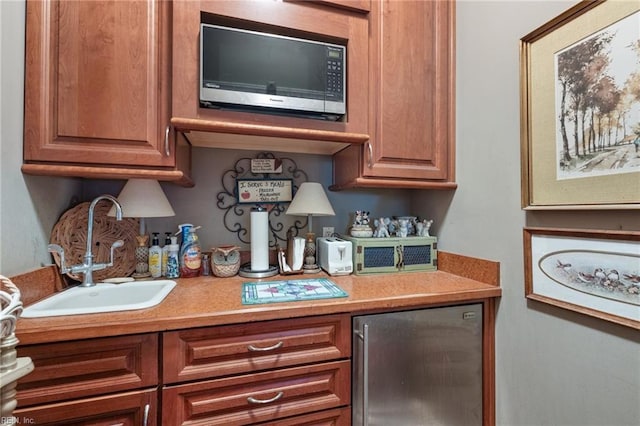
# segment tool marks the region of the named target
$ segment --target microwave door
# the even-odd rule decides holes
[[[342,70],[342,65],[336,65],[336,72],[327,70],[327,62],[336,63],[339,61],[329,58],[329,52],[334,53],[327,44],[292,38],[210,25],[202,24],[201,31],[201,82],[200,95],[201,101],[211,102],[220,106],[241,106],[324,113],[344,114],[344,95],[335,93],[343,84],[333,83],[338,78],[333,75]],[[342,61],[344,47],[340,47],[340,58]],[[332,92],[328,94],[328,84],[332,85]],[[341,73],[340,78],[345,79]]]

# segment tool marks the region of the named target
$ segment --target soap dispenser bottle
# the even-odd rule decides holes
[[[183,224],[179,226],[183,237],[180,249],[180,276],[184,278],[191,277],[196,277],[200,274],[202,254],[200,245],[197,234],[194,232],[200,227],[195,227],[190,224]]]
[[[161,275],[162,250],[159,244],[159,236],[157,232],[153,234],[152,240],[152,244],[149,250],[149,271],[153,279],[154,278],[159,278]]]
[[[166,275],[167,278],[177,278],[180,276],[179,271],[179,251],[180,247],[177,241],[177,237],[171,237],[171,242],[168,248],[168,253]]]
[[[164,244],[161,251],[161,275],[166,278],[167,265],[169,249],[169,247],[171,244],[171,233],[169,232],[165,232],[165,237]]]

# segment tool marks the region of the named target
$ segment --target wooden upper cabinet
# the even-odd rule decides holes
[[[25,172],[30,173],[41,163],[82,166],[149,167],[170,170],[177,168],[176,139],[170,127],[170,85],[171,55],[170,48],[171,2],[153,0],[135,1],[30,1],[26,5],[25,116],[24,147]]]
[[[453,1],[401,1],[377,0],[371,2],[369,50],[369,79],[370,83],[369,126],[370,141],[362,147],[349,147],[334,156],[334,189],[356,187],[454,188],[455,70],[454,62],[455,48],[455,5]]]

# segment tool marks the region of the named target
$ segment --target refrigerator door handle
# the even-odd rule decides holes
[[[362,426],[368,426],[368,369],[369,371],[368,364],[368,344],[369,324],[363,324],[363,331],[355,330],[355,334],[362,340],[363,344],[363,357],[362,361],[363,369],[362,375],[363,395],[363,401]]]

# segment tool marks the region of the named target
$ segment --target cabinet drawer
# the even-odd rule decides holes
[[[17,388],[17,396],[19,407],[56,401],[96,395],[157,385],[158,381],[158,334],[137,335],[18,347],[19,355],[31,357],[35,366],[34,371],[19,380]]]
[[[17,424],[29,424],[41,426],[57,426],[61,425],[86,426],[108,425],[116,426],[156,425],[157,391],[153,390],[135,391],[113,395],[89,398],[59,403],[48,404],[16,410],[13,414],[18,420]]]
[[[164,383],[174,383],[191,380],[213,378],[274,368],[346,358],[350,357],[350,317],[346,315],[327,316],[293,319],[186,330],[165,333],[163,339],[163,365]]]
[[[309,366],[296,367],[242,376],[232,377],[170,387],[163,389],[163,424],[172,425],[192,424],[213,425],[236,425],[263,422],[321,410],[345,406],[350,403],[350,362],[346,360]]]
[[[351,409],[347,407],[343,408],[335,409],[318,412],[286,419],[280,419],[273,422],[263,423],[260,426],[351,426]]]

